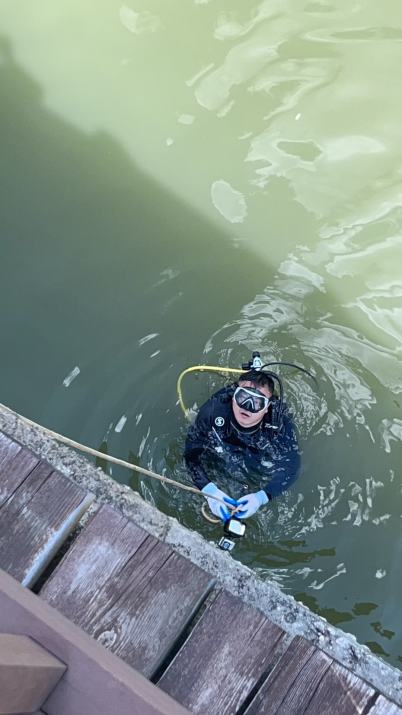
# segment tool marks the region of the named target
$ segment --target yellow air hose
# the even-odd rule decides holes
[[[200,365],[187,368],[181,373],[177,381],[177,387],[178,401],[181,407],[186,418],[190,420],[191,418],[191,412],[185,405],[183,399],[181,385],[183,377],[188,373],[197,371],[204,372],[208,371],[211,372],[217,372],[223,374],[234,374],[239,375],[243,373],[247,372],[247,370],[225,367],[227,368],[223,368],[218,366]]]

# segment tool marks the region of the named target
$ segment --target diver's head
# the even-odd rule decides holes
[[[233,396],[232,405],[234,416],[239,425],[243,427],[251,427],[259,424],[268,410],[274,390],[274,383],[272,378],[261,371],[256,371],[252,370],[241,375]]]

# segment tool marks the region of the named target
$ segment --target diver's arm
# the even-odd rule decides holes
[[[291,419],[285,413],[280,432],[275,438],[278,454],[271,458],[273,465],[270,469],[269,478],[266,483],[263,484],[263,488],[269,499],[276,497],[288,489],[296,480],[298,476],[300,467],[300,454],[296,432]]]
[[[186,466],[190,473],[192,480],[196,487],[202,490],[210,481],[202,464],[202,457],[210,439],[210,425],[208,403],[206,403],[201,409],[194,424],[189,428],[185,444],[184,458]]]

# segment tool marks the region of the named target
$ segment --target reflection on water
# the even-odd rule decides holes
[[[402,6],[395,0],[380,3],[319,0],[207,1],[130,0],[102,9],[96,1],[60,3],[3,0],[0,10],[2,33],[0,56],[2,159],[2,260],[0,265],[4,310],[1,316],[3,402],[80,440],[183,481],[189,481],[181,461],[186,425],[176,403],[175,380],[185,366],[204,362],[237,367],[257,348],[267,360],[292,360],[313,371],[320,383],[318,392],[307,376],[283,367],[287,401],[298,425],[303,453],[302,473],[295,487],[250,522],[245,540],[236,546],[235,555],[265,578],[270,578],[332,622],[342,625],[396,665],[402,658],[399,617],[402,564],[400,471],[402,430],[401,401],[402,281],[399,267],[402,253],[401,98],[397,90],[402,59]],[[215,542],[220,530],[202,520],[198,500],[98,461],[115,479],[124,480],[158,506]],[[186,381],[188,404],[198,405],[223,383],[220,378],[203,375]]]

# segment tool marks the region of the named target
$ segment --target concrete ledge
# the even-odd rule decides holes
[[[11,437],[32,450],[76,483],[94,493],[98,502],[111,504],[153,535],[169,544],[178,552],[217,578],[223,586],[252,606],[259,609],[272,620],[292,635],[301,635],[323,650],[373,686],[391,700],[402,706],[402,673],[371,653],[367,647],[359,644],[354,637],[329,624],[325,619],[316,615],[292,597],[282,592],[276,583],[262,580],[251,570],[206,541],[197,533],[189,530],[179,524],[176,519],[168,517],[146,502],[128,487],[114,481],[80,455],[56,442],[39,429],[28,426],[14,413],[10,414],[0,408],[0,429]]]

